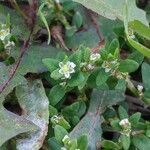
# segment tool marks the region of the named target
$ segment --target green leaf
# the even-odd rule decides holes
[[[50,105],[49,106],[49,116],[51,117],[58,114],[58,112],[56,108]]]
[[[84,102],[82,101],[78,102],[76,102],[68,106],[67,106],[63,109],[62,110],[63,117],[64,115],[66,119],[67,117],[67,120],[73,124],[79,121],[79,118],[83,116],[83,115],[86,111],[86,106]]]
[[[134,136],[132,141],[133,141],[134,146],[138,149],[141,150],[149,150],[150,146],[150,138],[149,138],[144,135],[137,135],[139,136]]]
[[[73,34],[77,31],[77,28],[75,26],[71,26],[67,28],[66,31],[66,36],[70,37],[74,35]]]
[[[29,81],[24,84],[21,85],[16,88],[16,95],[19,103],[24,112],[23,117],[27,118],[30,121],[35,124],[38,128],[36,131],[31,131],[26,137],[22,138],[17,137],[17,149],[39,149],[42,147],[43,143],[48,131],[49,115],[49,106],[48,108],[49,103],[48,99],[45,93],[45,89],[44,88],[41,80],[32,80],[34,81]],[[12,129],[14,128],[12,127],[11,127]]]
[[[59,61],[55,59],[50,58],[46,58],[42,60],[43,64],[48,68],[50,72],[52,72],[58,68],[59,66]]]
[[[107,80],[109,78],[109,74],[105,72],[105,70],[104,69],[100,69],[96,78],[96,82],[97,86],[103,85]]]
[[[127,35],[128,42],[129,42],[132,47],[133,47],[145,56],[149,58],[150,58],[150,49],[135,41],[131,38],[129,37],[131,36]]]
[[[68,134],[67,130],[62,127],[58,125],[56,125],[54,129],[55,139],[56,137],[57,141],[60,141],[58,142],[62,143],[62,140],[66,134],[67,136]]]
[[[108,49],[111,54],[116,56],[117,59],[119,56],[119,46],[120,48],[118,39],[113,39],[108,48]]]
[[[48,70],[44,65],[42,61],[44,59],[48,57],[53,58],[55,58],[57,54],[61,51],[63,50],[59,49],[58,49],[51,46],[41,45],[35,44],[37,45],[30,45],[29,49],[27,51],[24,56],[20,65],[18,69],[18,72],[22,75],[24,75],[28,73],[28,72],[33,73],[40,73],[44,72]],[[17,59],[20,54],[20,48],[17,48],[11,53],[12,57],[13,57]]]
[[[128,59],[136,61],[139,65],[142,64],[143,60],[144,60],[144,56],[139,52],[137,51],[135,51],[129,55]]]
[[[73,18],[73,25],[74,25],[78,28],[80,28],[82,26],[83,20],[82,16],[81,16],[80,12],[77,11],[74,15]]]
[[[55,80],[58,80],[63,77],[63,75],[59,73],[59,70],[61,69],[57,69],[53,71],[50,76],[52,78]]]
[[[51,105],[54,106],[65,96],[65,91],[64,87],[63,87],[60,85],[56,85],[53,87],[52,88],[50,91],[49,95],[48,95],[50,102]]]
[[[19,15],[18,14],[14,9],[11,9],[3,5],[0,5],[0,22],[2,23],[6,23],[6,19],[8,15],[10,15],[11,31],[11,33],[15,35],[19,38],[22,39],[26,38],[29,34],[29,30],[25,24],[23,18]]]
[[[87,150],[88,140],[86,135],[82,135],[84,136],[80,136],[77,140],[78,149],[83,150]]]
[[[143,63],[142,66],[142,78],[144,86],[144,87],[148,92],[150,89],[150,76],[149,78],[150,74],[150,65],[146,63]]]
[[[69,58],[69,60],[75,63],[76,65],[76,67],[77,69],[81,67],[80,66],[82,56],[82,52],[79,50],[75,51]]]
[[[101,124],[100,114],[103,107],[110,106],[117,103],[118,102],[123,100],[124,98],[122,92],[118,91],[102,91],[94,89],[94,91],[93,91],[90,103],[90,105],[89,109],[87,113],[74,129],[72,131],[70,134],[71,137],[73,138],[77,138],[81,136],[82,135],[87,135],[88,141],[88,149],[96,149],[96,144],[101,138],[102,131],[101,129],[100,122]]]
[[[111,121],[111,126],[115,129],[120,131],[122,129],[119,124],[120,120],[119,119],[115,119]]]
[[[112,141],[108,140],[103,140],[101,143],[102,147],[108,149],[119,150],[120,148],[120,146],[116,143]]]
[[[138,69],[139,65],[136,61],[128,59],[124,60],[123,60],[120,62],[119,69],[121,72],[129,72],[130,73],[136,71]]]
[[[11,112],[6,110],[2,104],[2,103],[4,100],[4,99],[1,95],[0,98],[0,147],[7,141],[12,138],[22,133],[28,132],[31,131],[36,131],[37,127],[37,126],[30,121],[25,118],[25,117],[17,115]]]
[[[42,9],[45,8],[43,7],[49,3],[47,2],[43,3],[39,8],[38,13],[40,17],[40,18],[44,24],[48,32],[48,44],[49,44],[51,39],[51,35],[48,23],[43,13],[42,14]]]
[[[128,114],[126,110],[121,106],[119,106],[118,110],[119,116],[121,120],[127,118],[128,118]]]
[[[130,15],[129,11],[130,7],[129,6],[129,1],[125,1],[125,5],[124,10],[125,10],[124,14],[125,18],[124,16],[124,22],[125,30],[127,37],[127,39],[131,46],[133,47],[145,56],[150,58],[150,49],[149,49],[141,44],[133,40],[130,36],[128,30],[128,23],[132,20],[129,20],[129,13]],[[142,20],[137,19],[133,19],[136,20],[140,21],[146,25],[148,24],[146,24],[143,22],[142,21]]]
[[[18,85],[19,85],[24,82],[25,82],[25,78],[21,75],[18,73],[16,73],[12,81],[8,84],[4,90],[1,89],[4,84],[6,84],[6,83],[10,76],[10,70],[13,68],[10,68],[15,66],[12,65],[11,67],[7,67],[6,65],[1,62],[0,63],[0,91],[3,91],[1,92],[3,93],[0,92],[0,96],[4,96],[3,97],[7,96],[7,94],[9,94],[13,89],[15,87]]]
[[[139,121],[141,117],[141,113],[137,112],[131,116],[130,117],[129,119],[132,125],[135,126]]]
[[[78,49],[80,45],[84,45],[83,44],[87,46],[88,47],[92,48],[99,42],[99,38],[97,33],[94,27],[89,27],[87,30],[87,31],[76,32],[73,36],[69,37],[65,37],[65,42],[68,48],[74,49]]]
[[[123,21],[124,19],[124,12],[121,10],[124,10],[125,1],[124,0],[120,0],[118,4],[118,0],[86,0],[75,0],[73,1],[78,2],[80,3],[86,7],[105,17],[113,20],[118,18]],[[131,0],[133,1],[128,1],[128,14],[130,14],[129,19],[129,21],[139,20],[140,21],[146,25],[148,26],[148,21],[147,23],[146,15],[144,11],[138,8],[137,7],[135,1],[136,0]]]
[[[60,150],[62,146],[56,139],[57,138],[51,137],[53,138],[48,139],[48,144],[50,149],[53,150]]]
[[[83,74],[84,73],[81,72],[73,74],[71,78],[68,82],[68,86],[73,87],[77,86],[81,84],[82,84],[82,83],[84,80],[85,79]]]
[[[150,28],[139,21],[137,20],[135,20],[129,23],[129,28],[130,28],[135,32],[147,39],[150,40]]]
[[[122,142],[124,150],[128,150],[130,146],[130,136],[122,135],[120,137],[121,142]]]

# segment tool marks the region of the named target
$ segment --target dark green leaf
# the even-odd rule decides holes
[[[121,72],[129,72],[130,73],[136,71],[138,69],[139,65],[137,62],[129,59],[125,59],[127,60],[123,60],[120,62],[119,69]]]
[[[102,147],[107,149],[118,150],[120,149],[120,146],[116,143],[112,141],[107,140],[103,140],[101,143]]]
[[[150,65],[146,63],[143,63],[142,66],[142,79],[144,84],[144,88],[147,90],[150,90]]]
[[[137,135],[139,136],[134,136],[132,141],[133,141],[134,146],[140,150],[149,150],[150,146],[150,138],[149,138],[144,135]]]
[[[65,90],[64,87],[63,87],[60,85],[55,85],[50,91],[49,95],[48,95],[50,102],[51,105],[54,106],[63,98],[65,94]]]
[[[121,120],[127,118],[128,118],[128,114],[126,110],[121,106],[119,106],[118,110],[119,116]]]
[[[109,74],[105,72],[105,70],[104,69],[100,69],[96,78],[96,82],[97,86],[99,86],[105,83],[109,77]]]
[[[72,87],[79,86],[81,83],[82,85],[82,83],[84,80],[85,79],[83,74],[84,73],[81,72],[73,74],[71,78],[68,82],[68,86]]]
[[[130,136],[122,135],[120,137],[121,142],[122,142],[124,150],[128,150],[130,146]]]
[[[52,72],[57,69],[58,69],[59,65],[59,61],[55,59],[50,58],[46,58],[42,60],[43,64],[47,67],[50,72]]]
[[[55,137],[57,140],[58,141],[61,143],[62,143],[62,139],[66,136],[64,135],[68,135],[68,134],[67,130],[62,127],[58,125],[56,125],[54,129]]]

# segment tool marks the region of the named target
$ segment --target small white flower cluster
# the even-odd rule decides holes
[[[59,64],[60,70],[59,68],[59,73],[63,75],[63,78],[61,79],[67,79],[71,77],[71,74],[75,72],[75,69],[73,69],[77,66],[72,62],[68,61],[66,62],[60,62]]]
[[[90,61],[89,62],[85,62],[81,63],[80,67],[83,68],[83,67],[87,70],[93,70],[95,67],[95,62],[97,62],[101,57],[102,56],[98,53],[94,53],[90,55]]]
[[[120,132],[123,134],[127,136],[130,136],[131,130],[131,124],[128,119],[129,118],[126,118],[122,120],[119,122],[119,125],[123,128],[123,132]]]
[[[136,38],[132,29],[129,29],[129,32],[128,30],[130,38],[135,39]]]
[[[10,49],[15,46],[15,43],[13,41],[9,41],[9,39],[5,39],[10,35],[10,28],[8,28],[5,24],[1,24],[0,27],[0,39],[3,43],[4,44],[4,48],[8,50],[12,50]]]
[[[123,127],[131,126],[131,124],[127,118],[124,119],[119,122],[119,125]]]
[[[4,41],[6,37],[10,34],[10,30],[5,24],[1,24],[0,35],[0,40]]]
[[[142,85],[138,85],[137,88],[139,92],[142,92],[143,90],[143,86]]]
[[[15,46],[15,43],[12,41],[7,41],[9,42],[5,45],[5,49],[10,50],[11,50],[11,48]]]
[[[115,68],[117,68],[119,64],[117,60],[112,60],[114,61],[104,61],[102,65],[102,68],[104,68],[106,73],[111,72],[109,71],[114,71],[113,68],[117,69]]]
[[[142,85],[138,85],[137,88],[140,98],[141,97],[143,96],[143,86]]]
[[[60,0],[55,0],[56,3],[60,3]]]
[[[62,116],[54,115],[55,116],[51,117],[51,122],[55,124],[58,124],[59,122],[62,118]]]
[[[93,53],[92,55],[91,53],[90,60],[90,61],[94,61],[94,62],[100,59],[101,57],[102,56],[98,53]]]

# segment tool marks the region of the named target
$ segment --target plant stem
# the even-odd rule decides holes
[[[11,4],[16,10],[16,12],[17,10],[19,14],[20,13],[26,21],[28,18],[25,14],[20,8],[16,1],[17,0],[9,0]]]

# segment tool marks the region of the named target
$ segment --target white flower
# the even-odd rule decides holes
[[[15,43],[12,41],[7,41],[9,42],[5,45],[5,49],[11,50],[10,49],[15,46]]]
[[[59,116],[55,115],[52,117],[51,118],[51,122],[54,123],[59,123]]]
[[[102,65],[102,68],[104,68],[106,73],[107,73],[111,71],[111,67],[110,67],[109,63],[110,62],[104,61]]]
[[[127,118],[124,119],[119,122],[119,124],[120,126],[125,127],[130,127],[131,125],[131,124]]]
[[[142,85],[138,85],[137,88],[139,92],[142,92],[143,90],[143,86]]]
[[[60,62],[59,65],[60,68],[59,73],[63,75],[65,79],[66,77],[66,79],[70,78],[70,74],[74,73],[75,72],[74,68],[77,66],[72,62],[68,61],[69,62]]]
[[[3,28],[0,30],[0,40],[4,41],[3,40],[10,34],[10,29],[5,26],[7,25],[4,24],[0,26]]]
[[[134,34],[133,34],[129,36],[131,37],[129,38],[135,39],[136,38]]]
[[[90,60],[92,61],[96,61],[102,56],[98,53],[93,53],[92,55],[91,53]]]
[[[64,147],[61,147],[61,150],[68,150]]]
[[[96,67],[92,64],[88,64],[87,67],[87,69],[92,70]]]
[[[60,0],[55,0],[56,3],[60,3]]]

